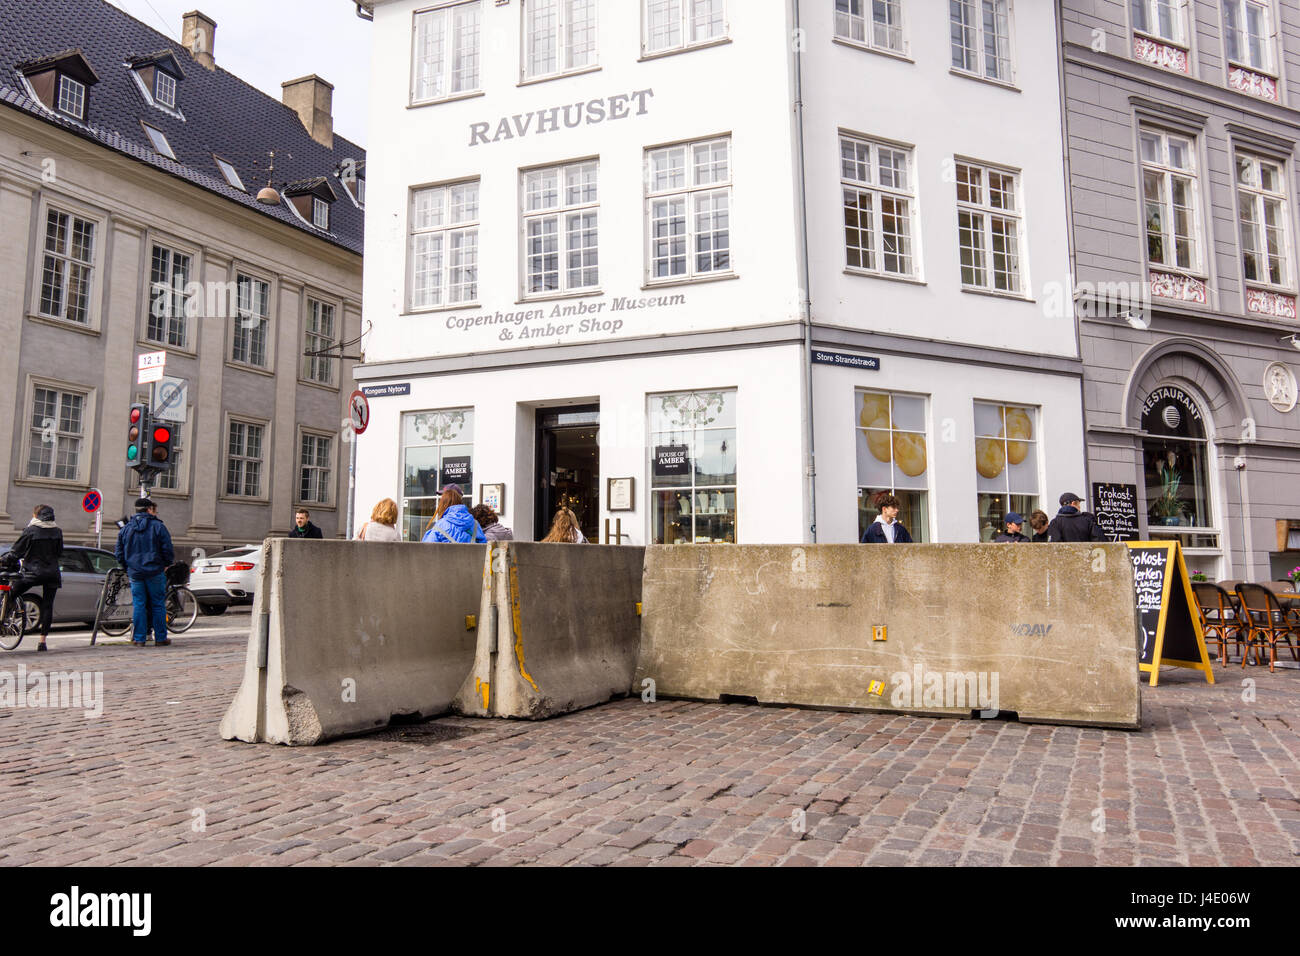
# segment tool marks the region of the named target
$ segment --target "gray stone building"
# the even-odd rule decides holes
[[[1084,377],[1087,450],[1093,508],[1119,515],[1130,497],[1142,537],[1181,540],[1191,568],[1217,579],[1273,579],[1300,563],[1300,411],[1296,407],[1297,331],[1297,146],[1300,130],[1300,1],[1283,0],[1057,0],[1063,35],[1063,74],[1076,293]]]
[[[330,84],[313,76],[286,83],[281,103],[218,67],[215,50],[216,23],[198,12],[186,15],[180,44],[101,0],[0,2],[0,307],[0,545],[12,540],[39,502],[53,505],[68,539],[93,543],[93,520],[79,505],[92,486],[103,492],[106,547],[114,542],[114,519],[128,511],[140,488],[126,461],[128,407],[149,393],[135,378],[138,355],[164,350],[179,439],[177,467],[156,484],[153,494],[183,556],[289,531],[295,507],[305,504],[327,537],[344,532],[349,448],[343,430],[353,362],[336,356],[359,350],[365,154],[332,131]]]

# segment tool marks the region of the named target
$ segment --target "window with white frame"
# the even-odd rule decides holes
[[[892,495],[898,499],[900,507],[898,518],[916,542],[929,542],[929,469],[926,396],[858,389],[855,393],[855,420],[859,527],[859,541],[881,513],[882,497]]]
[[[650,282],[697,278],[732,271],[730,238],[731,177],[730,137],[708,140],[646,150],[647,220],[649,246],[648,278]]]
[[[1003,518],[1010,511],[1026,517],[1040,507],[1039,410],[1031,406],[975,401],[974,406],[977,506],[981,541],[990,541],[1005,530]]]
[[[1142,168],[1148,264],[1196,272],[1201,270],[1200,232],[1197,193],[1198,182],[1195,143],[1191,138],[1176,133],[1143,127],[1139,133]]]
[[[847,265],[850,269],[895,276],[913,277],[917,273],[912,244],[915,195],[912,171],[912,152],[910,148],[844,135],[840,138],[840,164]]]
[[[59,74],[57,101],[57,107],[58,111],[78,119],[84,119],[85,108],[86,88],[84,84],[64,74]]]
[[[1276,70],[1274,52],[1274,32],[1271,0],[1223,0],[1224,32],[1228,61],[1272,74]]]
[[[163,70],[155,68],[155,78],[154,97],[157,103],[170,108],[175,108],[176,102],[177,83],[175,78]]]
[[[957,70],[1008,83],[1012,82],[1012,73],[1009,0],[949,0],[952,65]]]
[[[593,66],[597,63],[596,0],[524,0],[524,77],[530,79],[561,74]]]
[[[530,170],[523,173],[523,231],[525,246],[524,295],[541,295],[596,288],[599,284],[598,246],[598,162],[593,160],[569,165]]]
[[[69,390],[48,385],[37,385],[33,388],[29,434],[29,442],[26,478],[75,481],[79,479],[89,400],[88,393]]]
[[[1245,281],[1285,287],[1290,287],[1290,243],[1284,163],[1239,152],[1236,157],[1236,176],[1240,233]]]
[[[728,32],[725,4],[725,0],[643,0],[644,21],[643,26],[643,53],[652,54],[687,48],[725,38]]]
[[[1173,44],[1186,45],[1188,41],[1186,27],[1186,7],[1189,0],[1130,0],[1133,29],[1148,36],[1157,38]]]
[[[192,256],[154,243],[151,254],[149,306],[146,334],[148,340],[165,345],[185,349],[188,343],[187,312],[192,308],[187,291],[191,278]]]
[[[301,433],[299,473],[299,503],[327,505],[332,504],[332,438],[326,435],[305,432]]]
[[[144,129],[155,152],[174,160],[176,157],[164,133],[148,124],[142,123]]]
[[[650,442],[651,543],[735,543],[737,526],[737,436],[738,394],[736,389],[712,390],[649,396],[649,438]]]
[[[228,433],[225,492],[227,496],[262,498],[262,475],[264,451],[265,425],[257,423],[231,419],[228,424]]]
[[[41,315],[63,319],[83,325],[91,325],[96,229],[96,222],[50,207],[47,211],[39,311]]]
[[[955,168],[957,190],[959,254],[962,286],[999,292],[1020,293],[1023,287],[1021,271],[1021,245],[1023,232],[1016,174],[1006,170],[957,160]]]
[[[447,484],[456,483],[464,490],[464,505],[473,507],[474,408],[458,408],[405,413],[402,417],[402,447],[403,489],[401,525],[403,540],[418,541],[433,523],[441,490]]]
[[[335,345],[335,306],[308,297],[304,329],[304,354],[303,378],[307,381],[325,385],[334,385],[336,360],[326,355],[314,354],[328,349]]]
[[[329,203],[318,197],[313,197],[312,202],[312,224],[317,228],[324,230],[329,230],[330,212],[330,208]]]
[[[881,50],[900,53],[905,51],[902,21],[902,0],[835,0],[835,35],[840,38]]]
[[[260,367],[267,367],[267,335],[269,323],[269,283],[246,275],[239,274],[237,278],[237,305],[231,357],[233,361]]]
[[[413,190],[410,220],[410,240],[411,310],[421,310],[474,301],[478,296],[477,270],[479,199],[479,181]]]
[[[412,90],[412,103],[423,103],[477,90],[480,84],[481,14],[481,0],[416,13],[414,20],[414,44]]]

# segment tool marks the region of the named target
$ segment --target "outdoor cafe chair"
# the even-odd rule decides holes
[[[1269,670],[1274,673],[1277,643],[1283,640],[1290,648],[1295,659],[1300,662],[1300,617],[1290,610],[1283,608],[1275,593],[1262,585],[1242,583],[1238,585],[1237,590],[1247,628],[1247,648],[1241,659],[1243,668],[1252,648],[1259,654],[1266,643],[1269,649]]]
[[[1208,643],[1216,643],[1219,647],[1217,653],[1220,664],[1226,664],[1227,646],[1230,641],[1236,645],[1237,653],[1241,654],[1246,628],[1239,604],[1233,594],[1218,584],[1207,582],[1192,582],[1193,588],[1201,618],[1202,628]]]

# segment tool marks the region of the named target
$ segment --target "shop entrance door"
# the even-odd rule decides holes
[[[535,540],[540,541],[549,533],[555,515],[562,506],[573,511],[586,538],[595,543],[599,543],[599,405],[587,406],[571,406],[560,409],[539,409],[537,413]]]

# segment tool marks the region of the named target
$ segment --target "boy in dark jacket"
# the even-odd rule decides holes
[[[880,514],[868,528],[861,539],[861,543],[913,543],[913,539],[898,517],[902,505],[897,496],[886,493],[877,496],[875,500],[876,507],[880,510]]]
[[[1082,497],[1066,491],[1059,499],[1061,506],[1056,516],[1048,526],[1048,542],[1079,542],[1094,541],[1103,542],[1107,539],[1092,514],[1082,511],[1079,506],[1083,504]]]
[[[992,540],[996,543],[1029,543],[1030,539],[1022,533],[1024,519],[1018,512],[1008,512],[1004,518],[1004,524],[1005,530]]]
[[[22,559],[21,575],[11,590],[10,601],[19,602],[22,595],[38,585],[43,588],[40,606],[40,642],[37,648],[39,652],[47,651],[46,641],[51,623],[55,593],[62,584],[59,559],[64,550],[62,532],[55,524],[55,513],[49,505],[38,505],[33,512],[33,517],[11,549],[12,553]]]
[[[150,498],[140,498],[135,503],[136,513],[120,532],[116,544],[116,557],[119,563],[126,566],[131,586],[134,616],[133,647],[144,647],[151,628],[156,647],[171,644],[167,636],[165,600],[166,590],[165,569],[174,562],[173,544],[168,530],[158,517],[155,503]]]

